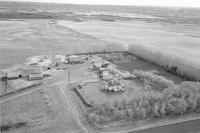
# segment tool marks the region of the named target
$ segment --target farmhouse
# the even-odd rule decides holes
[[[109,80],[111,81],[107,82],[106,86],[106,90],[109,92],[114,92],[112,93],[117,92],[121,92],[125,91],[125,87],[123,83],[122,83],[118,80]]]

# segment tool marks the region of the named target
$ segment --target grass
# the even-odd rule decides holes
[[[82,130],[71,115],[68,107],[65,103],[62,98],[62,96],[58,91],[56,86],[54,86],[54,87],[43,90],[36,91],[29,94],[24,95],[1,103],[1,126],[2,130],[9,130],[10,133],[18,132],[22,133],[26,133],[27,131],[31,133],[37,132],[40,133],[48,133],[50,132],[59,133],[62,131],[78,132],[82,132]]]
[[[140,120],[151,120],[158,118],[162,119],[169,116],[176,116],[174,117],[180,116],[185,114],[194,113],[199,114],[200,110],[200,87],[199,89],[200,83],[198,82],[182,82],[182,83],[178,85],[170,86],[162,91],[161,92],[157,92],[153,90],[151,91],[146,91],[137,96],[132,98],[133,99],[122,99],[118,101],[112,101],[98,105],[94,106],[86,115],[86,116],[91,124],[98,127],[100,126],[104,126],[111,123],[115,122],[119,122],[121,121],[125,123],[131,121],[136,122]]]

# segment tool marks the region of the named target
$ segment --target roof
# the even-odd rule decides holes
[[[19,76],[20,74],[15,72],[11,72],[7,74],[7,77],[8,79],[13,78],[19,78]]]
[[[70,61],[83,61],[82,57],[80,56],[70,56],[68,57]]]
[[[108,75],[112,75],[108,73],[110,72],[108,71],[103,71],[103,75],[107,75],[106,76]]]
[[[102,63],[94,63],[94,67],[95,66],[100,68],[102,65]]]
[[[31,74],[41,74],[42,72],[42,68],[40,67],[31,67],[28,69],[28,73]]]
[[[29,80],[34,79],[42,79],[43,77],[43,75],[41,74],[29,74]]]

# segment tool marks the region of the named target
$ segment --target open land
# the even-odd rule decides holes
[[[125,132],[180,133],[199,132],[200,88],[199,82],[186,82],[200,79],[200,48],[199,44],[200,40],[200,9],[195,9],[173,8],[135,7],[71,5],[31,3],[18,3],[0,2],[0,73],[20,73],[19,79],[14,79],[6,81],[0,81],[0,95],[1,131],[8,133],[20,133],[33,132],[45,133],[49,132],[56,133],[68,132],[73,133],[99,133]],[[45,77],[32,81],[28,72],[29,67],[42,67],[42,74],[48,73],[51,77]],[[103,74],[104,68],[101,69],[96,66],[93,61],[102,63],[109,62],[108,70],[110,75]],[[71,63],[67,59],[75,54],[80,54],[81,62]],[[107,88],[109,81],[117,82],[122,89]],[[111,79],[103,78],[111,75]]]

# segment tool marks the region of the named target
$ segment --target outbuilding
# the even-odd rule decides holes
[[[41,74],[29,74],[28,78],[29,78],[30,81],[35,80],[42,80],[43,79],[43,75]]]
[[[13,72],[9,72],[7,75],[7,79],[10,80],[18,79],[20,76],[20,74],[18,73]]]
[[[68,63],[75,64],[79,64],[84,63],[84,62],[81,56],[72,55],[72,56],[67,57],[67,59]]]
[[[102,77],[104,80],[108,80],[113,79],[113,75],[108,72],[110,71],[105,71],[102,73]]]
[[[41,74],[42,72],[42,68],[40,67],[31,67],[28,69],[28,73],[31,74]]]

